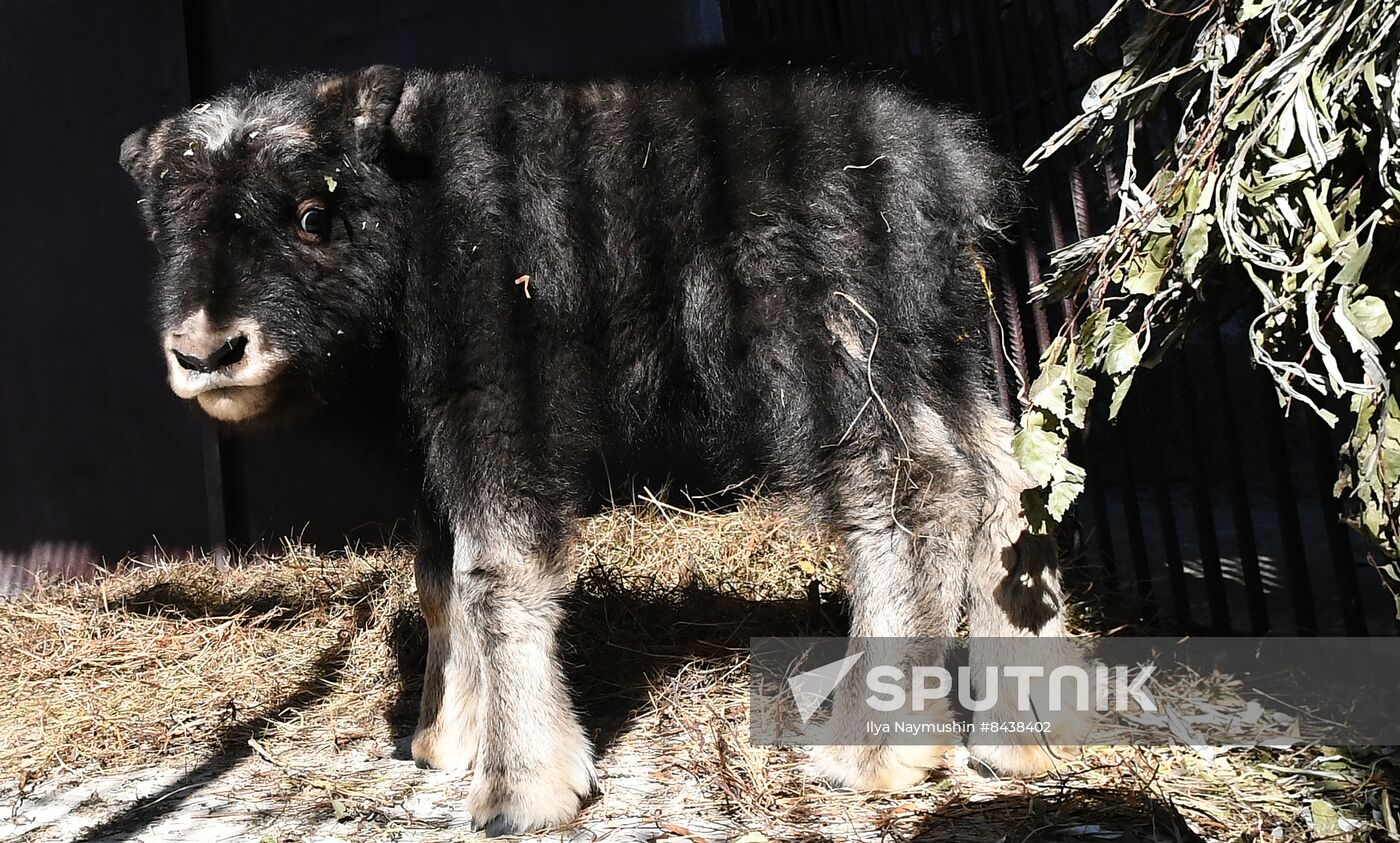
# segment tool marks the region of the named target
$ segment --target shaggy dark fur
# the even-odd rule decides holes
[[[592,764],[553,657],[558,595],[569,585],[559,552],[586,493],[586,467],[601,458],[614,469],[694,461],[720,482],[760,474],[770,487],[800,491],[849,542],[856,632],[869,635],[951,634],[966,597],[983,635],[1058,631],[1060,604],[1052,565],[1022,545],[1021,478],[1006,450],[1010,433],[986,387],[985,297],[976,254],[1013,189],[972,121],[882,86],[817,75],[566,84],[501,80],[480,72],[428,74],[378,67],[345,77],[318,76],[244,88],[136,133],[122,145],[122,161],[142,190],[141,208],[161,257],[155,300],[176,391],[223,420],[246,426],[318,414],[365,421],[365,431],[393,443],[422,478],[422,543],[418,571],[432,651],[414,757],[427,764],[477,766],[472,815],[499,828],[531,828],[567,820],[592,784]],[[817,766],[833,780],[866,787],[897,786],[933,763],[901,746],[828,751]],[[1030,596],[1007,597],[1012,577],[1032,583]]]

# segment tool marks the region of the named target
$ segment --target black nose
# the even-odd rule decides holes
[[[247,342],[247,336],[240,335],[227,340],[206,357],[200,357],[182,352],[178,349],[172,348],[172,352],[182,368],[201,373],[211,373],[236,363],[243,358]]]

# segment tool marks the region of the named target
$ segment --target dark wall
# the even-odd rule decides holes
[[[179,546],[199,541],[206,531],[197,430],[163,384],[162,360],[146,328],[145,287],[148,253],[125,174],[115,164],[115,149],[126,132],[154,114],[183,106],[188,101],[183,30],[179,5],[9,2],[0,5],[0,88],[5,94],[0,129],[0,282],[5,288],[0,313],[0,544],[0,570],[6,561],[79,566],[103,553],[142,551],[156,539]]]
[[[484,66],[514,74],[566,75],[648,69],[692,60],[719,46],[723,38],[718,0],[615,0],[603,4],[548,0],[270,2],[266,0],[93,3],[74,0],[0,0],[0,89],[5,97],[0,126],[0,284],[5,285],[0,326],[0,594],[21,584],[29,567],[76,571],[93,562],[152,549],[207,545],[210,534],[203,453],[211,441],[201,421],[164,388],[162,360],[145,312],[150,255],[133,206],[135,196],[115,158],[126,133],[259,71],[283,73],[304,69],[348,69],[378,62],[427,67]],[[346,535],[375,540],[406,513],[407,494],[388,467],[366,463],[358,450],[286,434],[244,442],[223,458],[231,478],[246,491],[247,509],[231,528],[252,538],[298,535],[337,547]]]

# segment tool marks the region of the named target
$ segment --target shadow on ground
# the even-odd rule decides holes
[[[1062,792],[989,799],[981,801],[953,799],[923,817],[911,833],[906,830],[890,836],[896,839],[919,843],[1081,843],[1098,840],[1133,841],[1137,843],[1205,843],[1204,839],[1191,830],[1179,810],[1167,803],[1132,788],[1096,788],[1067,786]]]
[[[694,586],[648,592],[625,584],[597,569],[584,573],[568,602],[568,619],[561,637],[562,653],[574,699],[592,736],[598,757],[604,756],[631,717],[648,705],[650,691],[667,671],[706,661],[731,661],[735,652],[747,649],[750,636],[830,636],[844,634],[847,612],[844,603],[837,595],[821,593],[814,582],[804,600],[756,600],[706,587]],[[416,722],[422,678],[426,663],[427,633],[421,614],[414,610],[400,610],[390,629],[401,684],[386,717],[395,735],[410,734]]]
[[[211,755],[174,781],[83,832],[78,841],[112,841],[133,839],[158,820],[175,812],[206,785],[217,780],[253,752],[250,742],[262,736],[288,711],[310,707],[330,694],[345,670],[354,638],[370,625],[368,596],[385,585],[384,574],[366,577],[341,591],[333,600],[355,608],[355,632],[342,635],[333,646],[325,650],[308,670],[308,676],[281,699],[231,721],[210,738]],[[160,583],[135,593],[111,608],[115,610],[152,615],[172,615],[193,619],[219,617],[245,611],[272,625],[291,623],[298,613],[309,606],[297,606],[295,601],[279,602],[274,594],[264,594],[239,603],[213,599],[199,589],[187,589],[176,583]],[[322,600],[316,605],[325,606],[328,601]]]

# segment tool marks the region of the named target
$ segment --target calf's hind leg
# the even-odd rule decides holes
[[[851,645],[864,651],[864,667],[880,664],[900,665],[907,677],[912,666],[942,664],[946,641],[956,634],[965,586],[966,562],[975,525],[976,505],[961,491],[971,478],[944,438],[915,442],[916,452],[907,456],[880,449],[838,456],[821,499],[827,503],[827,521],[844,539],[848,561],[847,583],[852,606]],[[815,772],[835,784],[859,789],[894,790],[912,786],[948,762],[951,747],[925,735],[917,745],[875,741],[862,730],[871,713],[864,703],[865,682],[848,680],[839,686],[833,699],[832,720],[835,744],[813,748]],[[923,710],[901,712],[902,719],[951,723],[951,710],[940,701],[929,701]]]
[[[1067,747],[1083,741],[1088,731],[1093,712],[1050,709],[1049,682],[1042,678],[1031,679],[1024,687],[1031,709],[1021,710],[1022,684],[1008,675],[1007,667],[1040,669],[1045,677],[1061,666],[1085,666],[1067,634],[1057,552],[1053,538],[1031,532],[1023,510],[1021,493],[1033,485],[1011,453],[1012,425],[989,405],[967,415],[957,433],[961,448],[974,468],[983,510],[972,539],[968,576],[969,666],[981,700],[987,697],[988,668],[1000,669],[995,706],[975,713],[969,748],[972,756],[998,772],[1016,775],[1033,775],[1053,768],[1058,754],[1052,744]],[[1013,732],[983,728],[993,723],[1050,724],[1048,736],[1037,731]]]

